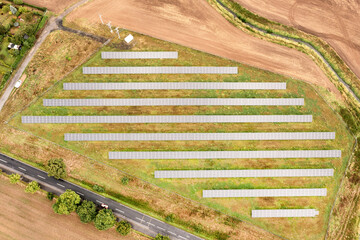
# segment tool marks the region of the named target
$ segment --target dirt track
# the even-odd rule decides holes
[[[264,41],[244,33],[229,23],[204,0],[181,0],[177,1],[165,0],[144,1],[128,0],[95,0],[71,13],[67,18],[68,21],[74,20],[78,18],[86,18],[94,22],[100,22],[98,14],[102,14],[104,20],[109,21],[121,27],[143,33],[165,40],[173,42],[241,62],[247,64],[307,81],[323,86],[332,91],[337,92],[332,83],[330,83],[324,74],[308,56],[295,50]]]
[[[359,26],[360,10],[360,4],[358,1],[334,0],[323,1],[319,0],[312,1],[298,0],[292,0],[288,1],[284,0],[235,0],[243,6],[259,15],[278,22],[296,27],[301,30],[323,38],[332,46],[359,78],[360,76],[360,30]]]
[[[31,4],[42,7],[45,7],[51,11],[58,13],[62,12],[64,9],[77,2],[79,0],[25,0],[25,2]]]

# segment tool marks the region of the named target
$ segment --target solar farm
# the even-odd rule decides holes
[[[12,119],[11,124],[34,134],[151,183],[230,215],[247,221],[278,234],[295,239],[317,239],[323,237],[323,230],[326,226],[329,212],[350,154],[353,140],[342,122],[312,86],[306,83],[194,50],[134,33],[136,44],[131,50],[123,50],[111,45],[105,46],[83,65],[52,87],[40,98]],[[98,182],[106,187],[99,176],[106,173],[99,171]]]

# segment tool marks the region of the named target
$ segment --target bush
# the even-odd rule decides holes
[[[54,196],[54,194],[50,192],[47,192],[47,199],[52,200],[53,200]]]
[[[122,235],[125,236],[129,234],[131,230],[131,224],[129,222],[125,221],[120,221],[117,225],[116,231]]]
[[[77,209],[76,211],[80,218],[81,222],[86,223],[88,223],[94,220],[96,216],[97,212],[96,205],[91,201],[84,200],[81,204]]]
[[[127,177],[123,177],[121,180],[121,181],[123,185],[127,185],[129,181],[129,178]]]
[[[34,181],[32,181],[26,186],[25,191],[25,192],[29,193],[33,193],[32,194],[38,191],[39,189],[40,191],[40,184],[39,186],[38,182]]]
[[[113,213],[111,209],[101,209],[96,216],[94,223],[96,228],[99,230],[106,230],[114,226],[116,221],[116,218]]]
[[[66,56],[66,60],[69,61],[71,61],[72,58],[68,56]]]
[[[4,35],[9,31],[5,28],[7,27],[4,27],[1,23],[0,25],[0,35]]]
[[[79,204],[81,200],[80,196],[73,191],[69,189],[67,189],[64,193],[60,195],[55,204],[52,206],[55,213],[68,215],[72,212],[73,212],[77,209],[77,205]]]
[[[171,239],[167,236],[164,236],[160,234],[159,234],[153,239],[156,240],[169,240]]]
[[[94,186],[93,184],[93,188],[92,186],[93,190],[94,190],[98,192],[105,192],[105,189],[104,188],[100,186],[95,184]]]
[[[174,220],[174,214],[169,214],[171,215],[167,215],[165,218],[165,221],[169,222],[173,222]]]
[[[4,54],[0,54],[0,60],[4,60],[6,57]]]
[[[46,168],[48,172],[48,176],[52,176],[57,179],[66,177],[66,167],[64,161],[63,163],[63,159],[50,159],[48,162],[47,166]]]
[[[26,12],[24,15],[24,19],[27,21],[31,21],[32,17],[32,13],[30,12]]]
[[[10,10],[10,6],[8,5],[6,5],[2,7],[2,12],[5,14],[9,12]]]
[[[21,178],[21,176],[20,175],[16,173],[17,174],[12,174],[9,176],[10,182],[10,183],[14,184],[19,182]]]
[[[23,0],[13,0],[14,3],[18,5],[19,5],[23,4]]]

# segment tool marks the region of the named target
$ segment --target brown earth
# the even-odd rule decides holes
[[[49,239],[58,240],[69,240],[73,239],[82,240],[94,240],[101,239],[108,240],[112,239],[135,240],[146,240],[147,238],[133,232],[129,235],[125,237],[116,232],[114,228],[107,231],[100,231],[95,228],[93,224],[85,224],[81,223],[77,215],[74,213],[68,216],[55,214],[51,206],[53,202],[47,200],[44,193],[29,194],[24,192],[24,186],[10,184],[8,179],[4,176],[0,176],[0,200],[2,204],[0,204],[0,235],[2,240],[9,239],[45,240]]]
[[[25,2],[36,6],[45,7],[49,10],[56,13],[60,13],[62,12],[68,7],[73,4],[77,2],[79,0],[27,0],[23,2]]]
[[[297,0],[235,0],[243,6],[253,12],[268,19],[292,26],[311,34],[321,37],[330,44],[358,77],[360,77],[360,30],[359,26],[360,10],[360,2],[349,0],[328,0],[324,1],[318,0],[313,1]]]
[[[247,64],[310,82],[321,86],[338,94],[337,90],[320,69],[307,55],[296,50],[265,41],[247,34],[242,31],[231,24],[219,13],[214,9],[204,0],[181,0],[177,1],[165,0],[144,1],[128,0],[94,0],[73,12],[66,18],[67,22],[78,22],[82,19],[84,23],[89,21],[100,23],[99,13],[103,16],[103,20],[117,26],[152,36],[164,40],[173,42],[199,50]]]

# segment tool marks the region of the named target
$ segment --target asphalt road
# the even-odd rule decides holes
[[[30,181],[34,180],[38,182],[44,190],[54,193],[58,195],[62,193],[67,189],[71,189],[81,196],[81,198],[92,201],[99,206],[103,203],[107,204],[117,217],[129,221],[132,225],[134,229],[147,235],[154,237],[159,233],[168,236],[172,239],[183,240],[198,240],[202,239],[187,232],[166,223],[153,218],[144,214],[119,203],[74,184],[61,179],[58,180],[52,177],[48,177],[46,172],[14,159],[0,153],[0,166],[6,173],[18,173],[22,175],[24,179]]]

